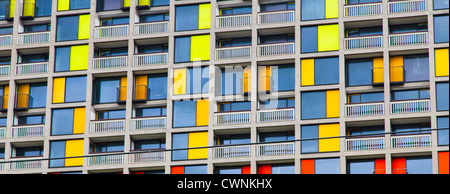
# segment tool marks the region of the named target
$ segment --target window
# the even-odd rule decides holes
[[[339,117],[340,113],[339,100],[339,90],[332,90],[328,91],[308,92],[302,92],[301,103],[301,111],[302,119],[311,119],[330,118]]]
[[[200,147],[204,147],[208,146],[208,132],[193,132],[189,133],[181,133],[172,135],[172,148],[175,149],[191,148]],[[208,148],[202,148],[200,149],[192,149],[180,150],[172,151],[172,161],[180,160],[203,159],[207,159],[208,155]]]
[[[139,22],[143,23],[144,22],[154,22],[165,21],[169,21],[169,13],[165,13],[163,14],[159,14],[145,15],[141,15],[140,18]]]
[[[236,167],[216,167],[214,170],[214,174],[250,174],[250,166],[240,166]]]
[[[301,139],[312,139],[319,138],[336,137],[340,136],[340,128],[339,124],[322,124],[318,125],[306,125],[301,127]],[[310,153],[325,152],[329,152],[340,151],[340,138],[328,138],[330,139],[308,140],[302,141],[302,148],[301,153]]]
[[[155,139],[153,140],[138,140],[134,141],[134,150],[149,150],[160,149],[164,149],[166,148],[165,139]]]
[[[287,132],[277,132],[261,133],[259,136],[260,142],[270,142],[287,141],[294,140],[295,138],[294,132],[293,131],[289,131]]]
[[[385,159],[368,159],[366,160],[355,160],[347,161],[347,174],[385,174],[386,170]]]
[[[346,32],[346,37],[352,37],[367,36],[378,35],[382,35],[382,26],[376,26],[374,27],[370,27],[354,29],[347,29]]]
[[[389,26],[390,33],[401,33],[414,32],[427,31],[428,29],[427,23],[418,23],[414,24],[410,24],[394,25]]]
[[[166,99],[167,97],[167,75],[168,74],[164,73],[162,74],[158,74],[142,75],[136,76],[135,81],[136,84],[135,89],[135,100],[157,100]]]
[[[258,166],[258,174],[294,174],[295,172],[295,168],[294,164],[274,164],[270,165],[262,165]]]
[[[294,10],[295,8],[295,2],[289,2],[291,3],[286,3],[272,4],[268,4],[262,5],[260,6],[261,12],[272,11],[279,11],[290,10]]]
[[[430,96],[429,89],[422,89],[420,90],[410,90],[396,91],[392,91],[391,97],[393,101],[408,100],[428,99],[430,98]]]
[[[175,63],[184,62],[201,61],[205,61],[210,60],[210,35],[193,35],[195,36],[179,37],[175,37],[175,54],[174,59]]]
[[[301,160],[301,174],[340,174],[340,159],[338,158],[326,158],[324,159],[307,159]]]
[[[153,53],[164,52],[168,52],[168,44],[159,44],[155,45],[146,45],[138,46],[138,53]]]
[[[82,102],[86,100],[86,76],[78,76],[76,77],[68,77],[54,78],[53,85],[53,103],[76,102]]]
[[[37,25],[28,25],[24,26],[24,32],[37,32],[50,31],[51,29],[51,25],[49,24],[39,24]]]
[[[252,12],[252,7],[250,6],[246,7],[241,7],[225,8],[221,8],[220,11],[220,15],[224,16],[227,15],[232,15],[247,14],[251,14]]]
[[[349,86],[370,85],[371,84],[382,84],[384,81],[383,58],[370,58],[366,59],[355,59],[346,61],[346,85]]]
[[[167,110],[166,112],[166,107],[156,107],[152,108],[142,108],[136,109],[136,117],[153,117],[162,116],[166,116]]]
[[[445,49],[435,49],[435,73],[436,77],[445,76],[449,76],[449,49],[447,48],[443,48]]]
[[[85,129],[85,116],[86,112],[85,108],[70,108],[66,109],[53,109],[52,112],[52,118],[51,135],[58,135],[79,134],[83,134]]]
[[[440,146],[447,145],[448,147],[449,143],[449,119],[448,115],[447,117],[443,116],[445,117],[437,117],[437,128],[439,129],[443,129],[437,131],[438,135],[438,145]]]
[[[29,125],[44,124],[45,122],[45,115],[31,115],[27,116],[19,116],[18,119],[18,125]]]
[[[272,35],[260,36],[259,39],[259,43],[262,44],[278,43],[291,42],[295,41],[295,35],[293,34],[281,34],[279,35]]]
[[[207,165],[194,165],[190,166],[172,166],[171,169],[171,174],[207,174]]]
[[[0,28],[0,35],[11,34],[12,34],[13,30],[13,27],[3,27],[5,28]]]
[[[449,41],[449,15],[441,15],[439,16],[434,16],[434,39],[435,43],[448,43]]]
[[[186,31],[190,30],[209,29],[210,27],[211,21],[211,4],[199,4],[195,5],[177,6],[176,7],[175,13],[176,11],[175,20],[175,31]]]
[[[290,108],[294,108],[295,106],[295,98],[285,98],[283,99],[268,99],[265,101],[260,100],[259,103],[259,109],[263,110],[266,109],[275,109]]]
[[[320,85],[331,84],[339,84],[339,57],[331,57],[329,58],[305,59],[301,59],[301,85],[304,86]]]
[[[113,18],[101,19],[100,22],[100,26],[107,26],[116,25],[129,24],[129,18],[127,17],[122,17],[118,18]]]
[[[431,133],[430,129],[431,127],[430,123],[418,123],[414,124],[406,124],[396,125],[392,125],[392,132],[396,135],[421,134],[429,134]],[[408,142],[413,143],[410,139],[409,141],[401,142],[407,144]],[[408,147],[408,145],[404,145],[407,147]]]
[[[242,37],[244,38],[239,38],[225,39],[217,40],[217,47],[224,47],[241,46],[246,46],[251,45],[251,37]]]
[[[58,0],[58,6],[57,10],[60,11],[72,10],[83,9],[89,9],[91,1],[89,0]]]
[[[95,153],[114,152],[123,152],[124,150],[124,142],[122,141],[118,141],[114,142],[105,142],[95,143],[91,144],[90,149],[90,153]]]
[[[175,101],[173,105],[173,128],[182,127],[204,126],[208,125],[208,121],[209,117],[208,115],[209,109],[209,100],[200,100],[196,101]]]
[[[216,73],[217,76],[221,76],[216,78],[217,82],[216,87],[216,95],[229,95],[244,94],[249,92],[251,87],[251,66],[228,66],[221,70],[221,72]]]
[[[20,109],[37,108],[42,108],[46,106],[47,90],[47,83],[32,83],[30,84],[22,84],[18,85],[17,97],[16,108]]]
[[[98,111],[96,115],[96,119],[98,120],[113,119],[121,119],[125,118],[125,110],[109,110],[107,111]]]
[[[192,68],[184,68],[174,69],[174,80],[173,78],[174,84],[173,86],[174,90],[174,94],[190,94],[209,93],[209,67],[194,67]]]
[[[392,158],[392,174],[431,174],[433,173],[432,168],[432,161],[431,156],[427,157],[417,157],[397,158]]]
[[[250,143],[250,134],[234,134],[232,135],[221,135],[216,137],[216,145],[225,145],[242,144],[246,144]]]
[[[123,6],[121,2],[123,1],[121,0],[97,0],[97,11],[103,11],[118,10]]]
[[[149,5],[153,7],[160,6],[165,6],[169,5],[170,1],[171,0],[154,0],[150,1],[151,4]]]
[[[337,18],[338,16],[338,0],[302,0],[301,3],[301,17],[303,21],[312,20],[324,19]]]
[[[377,2],[381,2],[381,0],[346,0],[346,5],[356,4],[371,3]]]
[[[4,20],[6,19],[13,18],[14,16],[15,0],[0,0],[0,20]]]
[[[90,17],[89,13],[84,15],[68,16],[57,17],[57,24],[56,41],[67,41],[76,40],[89,39],[90,21]]]
[[[304,53],[318,52],[329,51],[334,51],[339,49],[339,35],[338,24],[332,24],[328,25],[323,25],[315,26],[301,27],[301,52]]]
[[[0,109],[5,110],[9,109],[8,108],[9,91],[9,86],[7,85],[3,85],[5,86],[0,86],[0,103],[1,101],[0,106],[1,104]]]
[[[448,82],[446,83],[436,83],[436,110],[438,111],[442,111],[449,110],[449,84]]]
[[[251,109],[251,102],[247,101],[243,102],[231,102],[219,103],[218,106],[218,112],[225,112],[242,111],[250,111]]]
[[[295,90],[295,67],[292,63],[288,65],[266,66],[258,66],[259,81],[258,85],[259,91],[265,91],[263,92],[273,91],[277,92],[284,91],[291,91]]]
[[[433,0],[433,9],[436,10],[445,9],[449,9],[449,0]]]
[[[43,146],[34,146],[30,147],[15,147],[15,149],[13,152],[13,157],[36,157],[43,156]]]
[[[0,117],[0,127],[5,127],[7,124],[7,117]]]
[[[84,140],[80,139],[82,140],[73,140],[51,141],[50,144],[50,158],[59,158],[68,157],[83,156],[84,154]],[[80,166],[84,165],[83,164],[83,158],[82,157],[78,158],[72,158],[64,159],[50,160],[49,165],[49,167]]]
[[[375,93],[371,93],[353,94],[349,94],[348,97],[348,103],[352,104],[353,103],[362,103],[379,102],[383,102],[384,100],[384,92],[373,92]]]
[[[128,53],[128,47],[118,47],[120,48],[116,48],[100,49],[95,51],[95,56],[102,57],[116,56],[127,55]]]
[[[55,72],[75,71],[78,70],[87,70],[88,63],[89,59],[88,60],[89,45],[74,45],[76,46],[56,47],[55,50],[56,54],[55,55]]]
[[[101,78],[94,80],[94,103],[98,104],[99,103],[112,103],[116,102],[125,101],[126,99],[126,77],[115,77],[113,78]]]
[[[403,82],[429,81],[429,65],[428,54],[420,54],[418,55],[396,56],[390,58],[391,82],[398,82],[405,81]]]

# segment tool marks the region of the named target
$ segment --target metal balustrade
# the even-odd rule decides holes
[[[344,48],[347,49],[357,49],[376,48],[382,48],[383,46],[383,36],[369,36],[367,37],[363,37],[345,38],[344,41]]]
[[[94,155],[89,157],[88,161],[88,165],[90,166],[103,165],[122,164],[123,164],[123,154],[114,154],[110,155],[100,155],[96,156]]]
[[[135,163],[154,162],[160,162],[165,161],[165,156],[166,152],[164,151],[156,152],[158,151],[152,151],[152,152],[134,153],[129,155],[129,163]]]
[[[295,20],[295,11],[293,10],[289,10],[285,11],[269,12],[258,13],[258,24],[268,24],[283,23],[294,22]]]
[[[427,0],[406,0],[402,1],[392,1],[388,2],[388,13],[402,13],[409,12],[424,11],[428,10],[427,4]]]
[[[144,54],[134,55],[133,60],[133,66],[141,66],[150,65],[163,64],[167,64],[168,60],[168,53],[153,53],[151,54]]]
[[[0,76],[9,76],[10,74],[10,65],[1,65],[0,68]]]
[[[404,101],[397,101],[391,102],[391,114],[411,113],[424,112],[428,112],[431,110],[430,107],[430,100],[428,99],[424,100]]]
[[[6,131],[6,127],[0,127],[0,139],[6,138],[5,137]]]
[[[125,129],[125,121],[124,119],[122,120],[114,120],[96,121],[91,121],[90,124],[90,133],[110,132],[120,131],[124,131]]]
[[[28,44],[45,43],[50,42],[50,31],[45,31],[47,32],[40,32],[24,33],[18,34],[17,44],[20,45],[24,44]]]
[[[20,161],[20,159],[14,159],[10,160],[13,161],[9,164],[10,168],[8,169],[13,170],[25,170],[34,169],[38,169],[42,168],[42,160],[26,161]],[[38,158],[34,158],[32,159],[36,159]],[[31,158],[26,158],[29,159]]]
[[[288,54],[294,54],[295,52],[295,43],[293,42],[289,42],[287,43],[272,44],[258,45],[257,48],[257,56],[270,56]]]
[[[293,155],[295,152],[295,142],[290,142],[288,143],[278,143],[266,144],[262,144],[256,145],[256,156],[265,156],[284,155]]]
[[[345,109],[346,117],[363,116],[383,115],[384,115],[384,103],[368,103],[366,104],[351,104],[345,105]]]
[[[44,131],[45,125],[32,125],[30,126],[13,126],[12,128],[12,132],[11,136],[12,138],[29,137],[40,137],[44,136]]]
[[[251,56],[251,46],[245,46],[243,47],[235,47],[217,48],[215,50],[215,58],[216,60],[223,59],[243,58],[250,58]]]
[[[94,30],[94,38],[104,38],[111,37],[128,36],[129,32],[129,25],[127,24],[128,25],[123,25],[107,26],[103,26],[95,27]]]
[[[375,15],[381,15],[382,13],[382,3],[373,3],[369,4],[365,4],[349,5],[344,5],[344,17],[366,16]]]
[[[398,136],[392,136],[391,139],[391,144],[392,148],[406,148],[425,147],[431,147],[432,145],[432,141],[431,134],[427,134],[425,135],[418,135]]]
[[[0,35],[0,46],[8,46],[12,44],[12,35]]]
[[[242,15],[221,16],[217,16],[216,19],[216,28],[238,27],[241,26],[248,26],[252,25],[252,15],[250,14],[244,14]]]
[[[111,68],[126,67],[128,64],[128,57],[126,56],[117,56],[115,57],[106,57],[94,58],[93,61],[93,69],[102,69]]]
[[[155,129],[161,129],[166,128],[166,117],[151,117],[149,118],[133,118],[131,121],[131,130],[136,130]]]
[[[267,122],[280,121],[295,120],[295,109],[279,109],[275,110],[259,110],[257,113],[257,122]]]
[[[245,112],[233,112],[215,113],[214,116],[214,124],[216,125],[235,124],[241,124],[250,123],[250,116],[251,112],[247,111]]]
[[[16,64],[15,69],[16,67],[15,75],[27,75],[36,74],[47,73],[48,71],[48,62],[41,62],[37,63],[32,63],[20,64]]]
[[[411,45],[428,44],[428,32],[419,32],[415,33],[409,33],[397,34],[393,34],[389,35],[389,46],[404,46]]]
[[[168,30],[169,22],[152,22],[150,23],[141,23],[135,24],[135,29],[134,33],[135,35],[150,34],[161,33],[168,32]]]
[[[245,145],[241,146],[235,146],[217,147],[212,149],[213,153],[213,158],[218,159],[230,158],[245,157],[249,157],[250,155],[250,145]]]
[[[383,137],[377,137],[373,138],[366,138],[350,139],[346,139],[346,150],[349,151],[371,150],[385,149],[385,138]]]

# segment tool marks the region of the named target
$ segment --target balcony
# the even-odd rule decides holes
[[[113,68],[126,67],[128,64],[128,56],[113,56],[109,57],[102,57],[94,58],[93,61],[93,69],[104,69]]]
[[[152,65],[163,64],[167,64],[168,57],[168,53],[167,52],[164,52],[160,53],[142,54],[134,55],[133,60],[133,66],[141,66]]]
[[[216,19],[216,28],[226,28],[235,27],[248,26],[252,25],[252,15],[250,14],[243,14],[241,15],[235,15],[217,16]]]
[[[346,139],[346,150],[349,151],[374,150],[385,149],[385,138],[383,137],[373,137],[371,138],[364,138]]]
[[[432,143],[431,136],[431,134],[427,134],[423,135],[418,135],[392,136],[391,139],[391,144],[392,148],[408,148],[427,147],[431,147]]]
[[[214,116],[214,124],[217,125],[239,124],[241,124],[250,123],[250,112],[248,111],[245,112],[231,112],[215,113]]]
[[[123,119],[119,119],[121,120],[105,120],[91,121],[90,124],[90,133],[96,133],[109,132],[124,131],[125,129],[125,120]]]
[[[123,164],[123,154],[119,154],[97,155],[96,156],[94,152],[88,159],[88,165],[91,166],[106,165]]]
[[[396,114],[411,113],[426,112],[430,112],[430,102],[429,98],[424,100],[402,101],[395,101],[390,103],[391,105],[391,114]]]
[[[166,117],[148,117],[146,118],[133,118],[131,121],[131,130],[138,130],[157,129],[162,129],[166,128]]]
[[[12,44],[12,35],[0,35],[0,46],[8,46]]]
[[[427,4],[427,0],[410,0],[406,1],[394,1],[388,2],[388,13],[405,13],[409,12],[426,11],[428,10]]]
[[[293,10],[286,10],[286,11],[266,12],[258,13],[258,24],[270,24],[285,23],[294,22],[295,20],[295,11]]]
[[[384,115],[384,103],[382,102],[380,103],[374,103],[354,104],[346,104],[345,107],[345,111],[346,117],[368,116],[380,115]]]
[[[382,4],[381,2],[379,3],[372,3],[364,4],[348,5],[344,5],[344,17],[349,17],[364,16],[381,15],[382,13]]]
[[[13,138],[30,137],[43,137],[44,135],[44,131],[45,125],[41,124],[42,125],[32,125],[14,126],[12,128],[12,133],[11,137]]]
[[[250,157],[250,145],[236,146],[228,146],[228,145],[225,147],[216,147],[212,149],[213,153],[213,158],[216,159],[234,158],[243,157]]]
[[[417,32],[413,33],[408,33],[394,34],[390,34],[389,37],[389,46],[406,46],[413,45],[428,44],[428,32]]]
[[[3,76],[9,76],[10,74],[10,65],[1,65],[0,68],[0,77]]]
[[[377,48],[382,48],[383,46],[383,36],[381,35],[377,36],[368,36],[360,37],[348,38],[344,38],[344,43],[345,47],[344,48],[348,50],[353,49],[358,49]]]
[[[256,156],[272,156],[287,155],[291,155],[295,154],[295,148],[294,150],[295,144],[295,142],[291,142],[287,143],[277,143],[256,145]]]
[[[161,162],[165,161],[165,156],[166,152],[164,151],[150,150],[152,151],[148,152],[134,153],[129,155],[129,163],[139,163],[156,162]]]
[[[216,48],[215,51],[215,59],[218,60],[226,59],[245,58],[250,58],[251,56],[251,46],[239,46],[237,47],[230,47]]]
[[[265,122],[284,121],[295,120],[295,109],[291,108],[292,109],[286,109],[266,110],[259,110],[257,113],[257,122]]]
[[[272,56],[279,55],[294,54],[295,52],[295,42],[288,42],[284,43],[268,44],[258,45],[257,48],[257,56]]]
[[[152,34],[168,32],[168,30],[169,22],[165,21],[163,22],[159,22],[143,23],[139,23],[135,25],[135,29],[134,34],[137,35],[148,34]]]
[[[16,64],[16,69],[15,74],[18,75],[27,75],[38,74],[47,73],[48,71],[48,62],[40,62],[36,63],[32,63],[20,64]]]
[[[113,37],[128,36],[129,32],[129,25],[127,24],[128,25],[124,25],[106,26],[99,26],[94,28],[94,38],[104,38]]]
[[[50,31],[46,31],[44,32],[38,32],[24,33],[18,34],[17,44],[20,45],[27,44],[31,44],[46,43],[50,42]]]
[[[34,158],[20,159],[12,159],[10,165],[10,170],[22,170],[37,169],[41,169],[42,167],[42,160],[28,161],[26,160],[35,159],[40,159],[43,157],[32,157]]]

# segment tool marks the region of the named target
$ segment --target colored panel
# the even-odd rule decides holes
[[[146,6],[144,5],[150,6],[150,1],[152,0],[148,1],[150,0],[138,0],[138,5],[141,6]]]
[[[10,18],[14,18],[15,10],[15,0],[10,0],[9,11],[9,16]]]
[[[73,134],[73,127],[74,109],[70,108],[68,109],[56,109],[52,110],[51,129],[51,135],[64,135]]]
[[[326,92],[320,91],[318,92],[305,92],[301,93],[301,118],[304,119],[313,119],[326,118],[327,116],[327,97]]]
[[[313,26],[311,27],[302,27],[301,30],[301,52],[304,53],[317,52],[318,50],[318,28],[317,26]]]
[[[65,157],[65,153],[66,141],[51,141],[50,144],[50,158],[61,158]],[[65,159],[52,159],[54,160],[49,160],[49,167],[60,167],[64,166]]]
[[[29,102],[29,98],[30,92],[29,94],[30,88],[30,84],[22,84],[18,86],[17,99],[17,108],[28,108]]]
[[[85,76],[77,76],[73,77],[67,77],[65,81],[65,88],[69,88],[65,91],[65,102],[81,102],[86,100],[86,87],[87,77]]]
[[[35,0],[24,0],[23,11],[23,16],[30,16],[34,17],[35,13]]]
[[[259,67],[258,68],[259,81],[258,87],[259,87],[258,91],[270,91],[271,89],[271,81],[272,75],[271,66],[261,66]]]
[[[190,60],[191,52],[190,47],[191,49],[191,37],[176,37],[175,40],[175,55],[174,57],[175,63],[182,62],[187,62]]]
[[[6,109],[8,108],[8,103],[9,97],[8,99],[9,95],[9,86],[5,85],[7,86],[4,86],[3,91],[3,107],[1,108]]]
[[[196,112],[196,126],[204,126],[208,125],[209,115],[209,101],[207,100],[199,100],[201,101],[197,101]]]
[[[130,4],[131,0],[123,0],[123,7],[130,7]]]
[[[339,151],[340,149],[340,139],[338,138],[333,138],[329,139],[319,139],[319,152],[326,152]],[[322,125],[319,125],[319,138],[336,137],[340,135],[339,124],[326,124]]]
[[[244,67],[243,76],[243,89],[244,93],[247,93],[251,91],[251,67],[249,66],[245,68]]]
[[[385,159],[377,159],[375,160],[374,169],[375,167],[374,171],[374,174],[386,174],[386,168]]]
[[[199,7],[199,14],[198,29],[208,29],[210,28],[211,20],[211,4],[200,4]]]
[[[84,148],[84,140],[67,140],[66,143],[65,157],[72,157],[79,156],[83,156]],[[82,166],[83,164],[83,158],[81,157],[79,158],[73,158],[65,159],[65,166]]]
[[[325,18],[327,19],[334,18],[338,18],[338,0],[325,0]]]
[[[53,85],[53,103],[63,103],[65,99],[65,77],[60,77],[62,78],[54,78]]]
[[[314,59],[302,59],[301,62],[301,86],[309,86],[314,85],[314,63]]]
[[[334,24],[330,25],[322,25],[318,26],[318,50],[319,52],[324,51],[328,51],[339,50],[339,29],[338,24]]]
[[[260,165],[262,166],[258,166],[258,174],[271,174],[271,165]]]
[[[74,108],[73,128],[73,134],[83,134],[85,130],[85,108]]]
[[[174,166],[172,167],[171,168],[171,174],[184,174],[184,166]]]
[[[86,15],[80,15],[79,18],[78,36],[78,39],[89,39],[90,23],[90,15],[88,14],[84,14]]]
[[[204,147],[208,146],[208,132],[197,132],[193,133],[189,133],[188,147],[191,148],[200,147]],[[208,150],[207,148],[204,148],[200,149],[189,149],[188,152],[188,159],[206,159],[208,156]]]
[[[191,127],[196,126],[196,116],[197,102],[195,101],[174,101],[173,106],[173,126],[174,128],[179,127]]]
[[[307,160],[301,160],[301,174],[315,174],[315,161],[314,159],[311,159]]]
[[[447,48],[445,49],[436,49],[435,52],[435,70],[436,76],[449,76],[449,49]]]
[[[79,24],[79,16],[65,16],[63,17],[57,17],[57,22],[56,41],[64,41],[77,40],[79,37],[79,28],[78,30]]]
[[[186,92],[186,77],[187,79],[186,73],[187,69],[185,68],[181,68],[183,69],[174,69],[174,84],[173,86],[174,90],[174,94],[185,94]]]
[[[439,152],[438,154],[439,170],[439,174],[449,174],[449,152]]]
[[[241,174],[251,174],[251,170],[250,166],[243,166],[242,169]],[[448,157],[448,151],[447,153],[447,159]],[[447,163],[448,165],[448,162]],[[448,174],[448,171],[447,172]]]
[[[189,5],[187,6],[176,6],[175,15],[175,31],[179,31],[196,30],[198,29],[199,15],[199,5]]]
[[[70,65],[69,69],[70,71],[83,70],[87,70],[88,62],[89,58],[88,60],[89,45],[79,45],[75,46],[71,46],[70,53]]]
[[[317,71],[314,71],[315,85],[337,84],[339,83],[339,57],[328,57],[326,58],[319,58],[315,59],[315,67],[313,68]]]
[[[301,3],[301,17],[302,21],[312,20],[323,19],[325,18],[325,0],[302,0]]]
[[[58,9],[57,11],[62,11],[69,10],[70,0],[58,0],[58,6],[57,10]]]
[[[383,83],[384,81],[384,65],[383,58],[373,58],[373,66],[372,64],[373,70],[373,83]]]
[[[184,149],[187,148],[188,148],[188,138],[189,134],[187,133],[182,133],[180,134],[173,134],[172,137],[172,148],[175,149],[183,149],[181,150],[176,150],[172,151],[172,160],[184,160],[188,159],[188,150]]]
[[[393,158],[392,161],[392,174],[406,174],[406,158]]]
[[[120,88],[119,101],[126,101],[127,91],[127,77],[121,77],[120,82]]]
[[[393,82],[402,82],[404,81],[403,62],[403,56],[393,56],[395,57],[390,57],[390,81]]]
[[[140,100],[147,100],[148,80],[148,76],[146,75],[139,75],[141,76],[136,76],[135,81],[135,99]]]
[[[191,49],[190,57],[190,61],[201,61],[210,60],[210,35],[196,35],[198,36],[193,36],[192,35],[191,40],[190,51]]]
[[[327,118],[333,118],[338,117],[340,116],[340,112],[339,95],[339,90],[332,90],[326,92],[326,106]]]

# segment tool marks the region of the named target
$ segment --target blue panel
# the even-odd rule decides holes
[[[54,141],[50,142],[50,158],[61,158],[65,157],[65,147],[66,142],[64,141]],[[65,160],[63,159],[59,159],[55,160],[50,160],[49,165],[49,167],[61,167],[65,165]]]
[[[176,37],[175,40],[175,56],[174,61],[175,63],[182,62],[186,62],[190,61],[190,57],[191,37]]]
[[[318,125],[312,125],[310,126],[302,126],[301,129],[301,138],[302,140],[307,139],[312,139],[317,138],[319,137],[318,130]],[[318,148],[318,140],[308,140],[306,141],[301,141],[301,149],[302,147],[301,153],[315,153],[319,151]]]
[[[288,6],[287,3],[283,3],[279,4],[270,4],[262,5],[260,6],[261,12],[272,11],[278,11],[287,10]]]
[[[340,174],[340,159],[338,158],[334,158],[332,159],[316,159],[315,162],[315,174]]]
[[[1,0],[0,3],[0,20],[4,20],[7,18],[5,18],[7,6],[9,3],[9,1],[7,0]]]
[[[273,72],[272,77],[274,81],[275,82],[273,87],[274,91],[291,91],[295,90],[295,66],[293,65],[280,65],[278,66],[272,66],[272,70]]]
[[[121,8],[121,1],[123,0],[98,0],[97,7],[98,10],[101,11],[113,10],[117,10]]]
[[[272,165],[271,168],[272,166],[271,170],[271,174],[294,174],[295,172],[295,166],[292,164],[285,164],[281,165]]]
[[[406,170],[408,174],[431,174],[433,173],[432,168],[432,161],[431,157],[423,157],[419,158],[407,158],[406,161]]]
[[[445,145],[449,145],[449,118],[448,116],[446,117],[437,117],[437,127],[440,129],[446,129],[444,130],[438,130],[438,145],[440,146]]]
[[[95,80],[94,87],[94,94],[95,96],[94,103],[110,103],[117,102],[118,99],[117,96],[118,87],[120,86],[120,79],[118,78],[106,78],[104,79],[99,79]]]
[[[191,94],[193,94],[208,93],[209,89],[209,67],[195,67],[193,68],[188,68],[187,71],[187,76],[186,81],[187,79],[186,88],[186,93]]]
[[[375,166],[375,165],[374,161],[371,161],[364,160],[360,161],[352,161],[347,164],[347,169],[349,174],[373,174]]]
[[[173,107],[173,127],[189,127],[196,126],[196,106],[197,102],[195,101],[175,101]]]
[[[302,27],[301,30],[301,51],[302,53],[317,52],[318,50],[318,28],[317,26],[313,26],[311,27]]]
[[[424,81],[428,81],[429,79],[429,63],[428,54],[423,54],[421,55],[411,55],[405,56],[403,57],[404,61],[405,82]]]
[[[242,167],[226,167],[224,168],[216,168],[215,171],[216,174],[241,174],[242,172]]]
[[[140,22],[151,22],[164,21],[165,19],[165,14],[154,14],[150,15],[144,15],[140,16]]]
[[[71,48],[70,46],[68,47],[56,47],[55,52],[56,52],[55,57],[55,72],[59,72],[68,71],[70,70],[70,56]]]
[[[301,102],[301,115],[302,119],[309,119],[326,118],[326,92],[304,92],[302,93]]]
[[[64,41],[77,40],[78,36],[79,16],[66,16],[62,17],[58,17],[57,20],[57,24],[56,41]]]
[[[31,116],[19,116],[18,119],[18,124],[21,125],[28,125],[39,124],[43,124],[45,121],[45,116],[41,115],[33,115]]]
[[[151,0],[150,3],[151,1],[151,5],[152,7],[157,6],[164,6],[169,5],[170,1],[171,0]]]
[[[65,81],[65,102],[81,102],[86,100],[86,80],[87,80],[86,76],[80,76],[78,77],[67,77]]]
[[[28,25],[24,26],[24,32],[37,32],[48,31],[50,25],[46,24],[40,24],[36,25]]]
[[[167,74],[154,74],[148,76],[148,100],[153,100],[166,99],[167,97]]]
[[[180,134],[173,134],[172,137],[172,148],[175,149],[188,148],[188,133],[182,133]],[[175,150],[177,151],[172,151],[172,160],[187,160],[188,158],[188,150]]]
[[[161,116],[166,114],[162,114],[162,107],[156,107],[154,108],[145,108],[137,109],[136,112],[136,116],[139,117],[144,117]]]
[[[404,100],[410,100],[419,99],[419,90],[408,90],[404,91],[393,91],[391,96],[393,101]]]
[[[0,126],[2,127],[6,126],[7,122],[7,118],[6,117],[2,117],[1,119],[0,117]]]
[[[325,19],[325,0],[302,0],[301,3],[301,8],[302,6],[301,13],[302,14],[301,19],[304,21],[310,20]]]
[[[33,84],[30,84],[30,89],[29,93],[30,97],[29,102],[29,108],[41,108],[46,106],[47,94],[47,87],[46,83],[37,83]]]
[[[81,9],[89,9],[90,7],[90,5],[91,1],[89,0],[70,0],[69,8],[70,10]]]
[[[361,94],[361,102],[365,103],[368,102],[380,102],[384,101],[384,92],[378,92],[376,93],[369,93]]]
[[[0,28],[0,35],[7,34],[12,34],[13,30],[13,28],[11,27],[2,27],[4,28]]]
[[[207,165],[197,165],[193,166],[185,166],[184,169],[184,174],[207,174]]]
[[[436,110],[438,111],[442,111],[449,110],[449,84],[448,82],[446,83],[436,83],[436,106],[437,106]]]
[[[434,16],[434,37],[435,43],[448,43],[449,41],[449,15],[443,15],[441,16]]]
[[[334,84],[338,84],[339,82],[339,58],[337,57],[334,57],[330,58],[321,58],[315,59],[315,72],[314,70],[315,77],[315,85]]]
[[[433,0],[433,8],[434,10],[445,9],[449,9],[449,0]]]
[[[357,60],[351,60],[347,61],[346,73],[347,75],[346,80],[347,86],[372,85],[372,73],[373,59],[359,59]]]
[[[52,118],[51,135],[63,135],[72,134],[73,132],[73,125],[74,109],[54,109],[52,112]]]
[[[197,5],[189,5],[187,6],[178,6],[176,7],[175,24],[175,31],[181,31],[194,30],[198,29],[199,13],[199,6]]]

